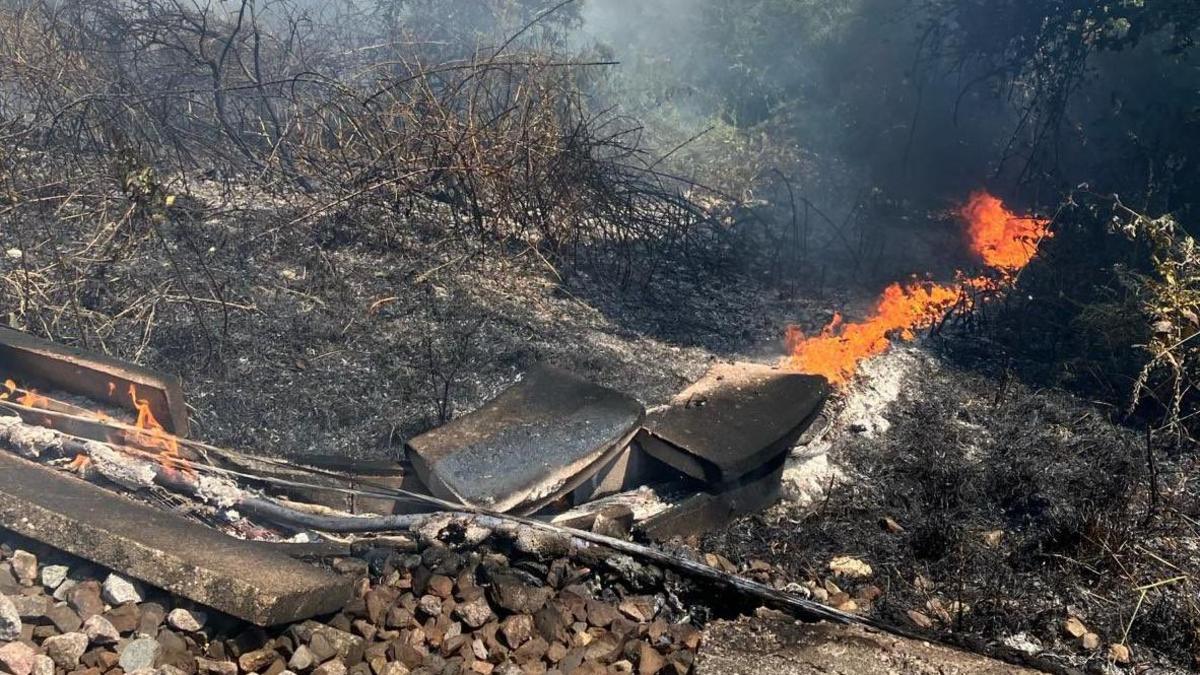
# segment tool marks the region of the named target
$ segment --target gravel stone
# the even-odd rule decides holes
[[[138,638],[128,643],[120,653],[119,666],[127,673],[143,669],[153,668],[155,661],[159,655],[161,647],[157,641],[151,638]]]
[[[21,635],[22,625],[21,615],[17,607],[14,603],[8,596],[0,595],[0,640],[7,641],[13,641],[19,639]]]
[[[335,659],[323,664],[313,671],[313,675],[347,675],[347,667],[341,660]]]
[[[440,615],[442,610],[442,599],[433,595],[423,595],[418,602],[418,606],[427,616],[436,617]]]
[[[312,652],[307,645],[300,645],[292,655],[287,664],[288,668],[294,671],[303,672],[312,668],[315,663],[315,659]]]
[[[47,565],[41,569],[40,577],[42,585],[49,591],[53,591],[59,587],[66,579],[69,573],[69,567],[62,565]]]
[[[491,608],[486,600],[483,596],[479,596],[470,601],[456,606],[454,611],[456,615],[464,624],[473,629],[478,629],[489,621],[493,616]]]
[[[110,621],[101,615],[95,615],[86,620],[82,626],[84,632],[92,644],[99,645],[107,645],[116,644],[120,638],[120,633]]]
[[[134,582],[114,573],[109,575],[103,583],[102,594],[104,601],[111,605],[117,605],[142,602],[144,598],[142,592]]]
[[[33,648],[22,642],[12,642],[0,648],[0,668],[12,675],[30,675],[33,669],[36,653]]]
[[[67,601],[71,592],[79,583],[73,579],[67,578],[53,591],[52,597],[57,601]]]
[[[83,622],[79,615],[66,604],[61,604],[50,608],[46,613],[46,617],[53,623],[60,633],[74,632],[79,630]]]
[[[187,610],[182,608],[177,608],[168,613],[166,619],[169,625],[178,630],[186,632],[198,632],[202,630],[207,620],[207,616],[204,612]]]
[[[278,653],[272,649],[259,649],[242,654],[238,660],[239,667],[245,672],[259,672],[276,661],[279,657]]]
[[[74,670],[79,664],[80,658],[87,649],[89,641],[86,634],[79,632],[72,632],[48,638],[44,641],[42,646],[57,666],[68,671]]]
[[[8,598],[16,608],[18,613],[22,619],[41,619],[46,617],[51,605],[49,598],[41,595],[34,596],[16,595]]]
[[[12,554],[11,564],[13,573],[17,580],[23,585],[31,587],[38,576],[38,561],[36,556],[29,552],[22,550],[17,550]]]
[[[508,616],[500,625],[500,630],[503,635],[508,646],[512,649],[517,649],[526,641],[531,637],[534,626],[534,622],[531,616],[521,614]]]
[[[34,656],[31,675],[55,675],[56,671],[56,667],[53,659],[46,655],[39,654]]]
[[[104,602],[101,597],[101,589],[100,584],[94,581],[83,581],[72,587],[67,595],[67,601],[74,610],[85,620],[91,616],[103,613],[105,609]],[[64,582],[64,586],[69,582]]]

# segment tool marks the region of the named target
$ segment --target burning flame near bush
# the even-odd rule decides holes
[[[997,198],[982,190],[974,193],[959,212],[967,224],[967,242],[971,249],[992,272],[972,277],[959,273],[955,282],[947,284],[929,282],[893,283],[885,289],[869,316],[860,322],[845,323],[839,313],[817,336],[808,337],[794,325],[787,330],[788,366],[804,372],[823,375],[835,385],[845,384],[851,379],[862,361],[885,351],[893,339],[913,340],[917,329],[935,322],[954,306],[969,302],[968,290],[998,290],[999,283],[1009,283],[1033,257],[1041,240],[1050,237],[1049,220],[1015,215]]]

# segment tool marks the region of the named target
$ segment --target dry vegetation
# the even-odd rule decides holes
[[[540,14],[504,42],[452,58],[408,40],[402,24],[375,32],[355,29],[370,17],[304,10],[296,3],[241,3],[230,9],[166,0],[137,4],[94,0],[63,3],[31,2],[0,12],[0,105],[3,111],[4,214],[20,252],[19,271],[8,273],[13,324],[81,342],[113,334],[112,320],[138,318],[143,333],[152,328],[146,302],[105,271],[141,246],[162,246],[177,272],[173,290],[194,306],[210,302],[229,312],[221,281],[206,273],[202,242],[205,221],[221,215],[210,197],[214,183],[267,202],[274,222],[242,237],[282,237],[324,242],[374,236],[385,244],[411,237],[412,222],[433,223],[444,238],[468,246],[516,246],[546,258],[549,265],[593,266],[617,286],[648,284],[666,263],[712,263],[722,235],[713,218],[652,171],[653,163],[640,148],[637,127],[608,111],[592,111],[579,93],[592,65],[524,37],[534,34]],[[209,193],[192,196],[206,177]]]

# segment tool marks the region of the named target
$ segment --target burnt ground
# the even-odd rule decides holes
[[[1144,436],[1112,424],[1108,410],[1055,390],[1044,390],[955,367],[921,349],[897,349],[866,368],[866,377],[843,397],[841,418],[830,433],[830,461],[840,475],[833,487],[807,507],[786,503],[706,537],[701,546],[737,559],[766,561],[829,602],[857,601],[858,609],[891,624],[974,643],[1043,654],[1056,664],[1102,672],[1113,668],[1107,645],[1124,641],[1140,665],[1181,672],[1192,667],[1197,653],[1197,605],[1192,581],[1197,571],[1197,498],[1189,477],[1195,469],[1194,459],[1154,447],[1157,497],[1153,497]],[[837,556],[850,556],[871,566],[873,574],[855,581],[832,573],[829,564]],[[1070,616],[1099,637],[1099,645],[1089,649],[1065,631]],[[872,425],[861,422],[863,411],[880,413]]]
[[[779,354],[785,325],[818,303],[780,300],[751,278],[694,267],[669,271],[652,283],[618,288],[606,268],[574,269],[569,279],[532,250],[476,241],[439,222],[436,213],[413,218],[353,209],[300,225],[289,225],[313,208],[294,195],[284,198],[201,183],[184,192],[158,230],[63,219],[44,238],[16,228],[0,228],[0,250],[20,249],[21,258],[0,257],[0,306],[12,326],[96,349],[183,377],[197,437],[221,445],[282,455],[398,456],[404,440],[479,405],[510,384],[535,362],[546,361],[633,395],[648,405],[662,403],[705,370],[712,359],[762,350]],[[66,284],[62,279],[63,264],[80,277]],[[819,307],[809,323],[820,324],[828,314]]]
[[[748,276],[693,266],[670,270],[652,285],[618,288],[605,269],[557,269],[533,251],[477,242],[426,216],[415,220],[351,209],[301,227],[288,224],[309,210],[267,195],[219,192],[202,184],[182,194],[175,211],[155,228],[110,227],[80,218],[59,220],[54,232],[0,229],[0,250],[22,252],[0,258],[1,306],[12,326],[98,349],[183,376],[198,438],[218,444],[282,455],[398,456],[404,439],[479,406],[539,360],[552,363],[636,396],[649,406],[664,401],[720,358],[777,359],[785,325],[794,320],[814,329],[828,318],[833,299],[785,295]],[[1158,452],[1158,498],[1152,505],[1142,437],[1112,424],[1106,409],[1055,391],[1044,391],[898,349],[914,366],[876,387],[873,397],[844,396],[841,417],[824,442],[838,481],[814,502],[786,503],[694,543],[745,565],[761,559],[829,601],[842,599],[825,587],[831,558],[849,554],[873,566],[870,579],[837,582],[863,613],[912,629],[911,610],[928,617],[932,634],[951,631],[1018,648],[1045,649],[1067,664],[1106,668],[1105,647],[1126,638],[1137,662],[1190,667],[1197,644],[1194,590],[1197,509],[1185,459]],[[1101,649],[1085,651],[1061,632],[1066,616],[1075,615],[1102,639]],[[882,530],[880,519],[893,519],[903,531]],[[69,285],[61,283],[63,267],[77,274]]]

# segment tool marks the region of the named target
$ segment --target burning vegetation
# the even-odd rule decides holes
[[[846,323],[839,312],[818,336],[807,337],[796,327],[788,327],[788,366],[800,371],[823,375],[835,384],[846,384],[853,376],[862,360],[879,354],[886,350],[893,338],[908,341],[915,339],[918,329],[942,321],[951,310],[972,311],[972,302],[988,300],[979,291],[1003,291],[1033,258],[1041,241],[1051,236],[1048,220],[1018,216],[1006,209],[1000,200],[983,190],[972,194],[959,213],[967,227],[967,242],[972,253],[993,273],[970,277],[961,272],[953,283],[919,282],[893,283],[886,288],[868,317],[860,321]]]

